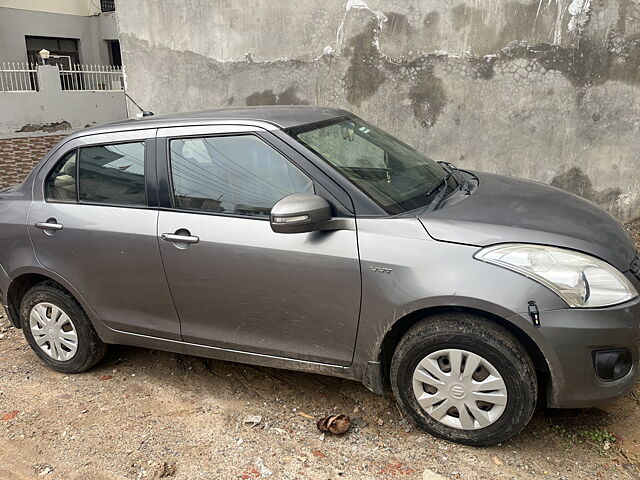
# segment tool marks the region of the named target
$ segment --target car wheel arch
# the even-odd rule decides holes
[[[391,360],[395,349],[406,332],[415,324],[437,314],[450,313],[461,313],[473,315],[483,320],[497,325],[511,333],[522,345],[532,360],[538,376],[538,381],[541,398],[543,397],[551,379],[551,372],[549,362],[539,347],[526,332],[510,321],[493,313],[470,307],[460,306],[443,306],[439,307],[428,307],[414,311],[398,319],[386,332],[379,346],[377,358],[381,368],[382,381],[386,388],[389,384],[389,376]]]
[[[7,292],[7,305],[9,308],[12,321],[17,328],[21,328],[20,321],[20,307],[22,300],[27,292],[36,285],[47,282],[54,283],[59,287],[71,295],[82,307],[88,315],[93,323],[92,313],[93,313],[79,293],[65,282],[46,272],[34,271],[27,272],[22,272],[13,279],[9,285]]]

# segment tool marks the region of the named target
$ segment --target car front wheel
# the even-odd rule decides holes
[[[106,346],[99,338],[83,309],[71,295],[53,282],[45,282],[35,286],[26,293],[21,303],[20,313],[23,332],[32,349],[45,363],[54,369],[66,373],[77,373],[87,370],[101,360],[106,352]]]
[[[444,314],[428,318],[411,328],[400,341],[393,356],[391,367],[391,382],[394,394],[402,411],[422,429],[435,436],[459,443],[476,446],[487,446],[503,442],[520,432],[530,420],[535,408],[537,393],[536,373],[531,360],[522,346],[511,334],[486,319],[467,314]]]

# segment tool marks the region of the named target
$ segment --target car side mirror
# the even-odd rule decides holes
[[[294,193],[278,201],[271,210],[270,218],[270,222],[272,230],[277,233],[302,233],[315,231],[320,223],[330,220],[332,216],[330,204],[324,199],[314,194],[304,193]]]

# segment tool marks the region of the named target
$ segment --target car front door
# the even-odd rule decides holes
[[[277,234],[270,229],[269,210],[279,199],[296,192],[314,192],[314,182],[302,169],[264,140],[255,127],[211,127],[159,129],[158,150],[165,153],[159,164],[159,172],[165,171],[168,204],[160,213],[158,226],[161,254],[171,291],[180,319],[183,339],[188,342],[247,352],[342,365],[351,364],[357,329],[360,301],[360,270],[355,230],[293,234]]]
[[[113,329],[180,340],[179,322],[170,294],[162,266],[156,233],[158,212],[157,197],[147,191],[145,182],[150,175],[155,185],[155,129],[141,131],[98,135],[74,139],[63,146],[63,150],[48,161],[38,173],[35,182],[34,199],[28,220],[28,228],[39,262],[71,284],[82,296],[105,324]]]

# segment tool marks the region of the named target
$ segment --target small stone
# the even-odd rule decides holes
[[[54,471],[54,469],[51,465],[45,464],[36,464],[32,466],[34,470],[37,475],[42,477],[46,476],[50,474]]]
[[[255,427],[259,425],[262,421],[262,416],[258,415],[248,415],[244,417],[243,424],[246,426],[251,427]]]
[[[177,469],[176,463],[163,462],[154,469],[152,477],[154,479],[171,477],[175,476]]]
[[[422,480],[446,480],[446,477],[443,476],[429,469],[425,469],[422,474]]]
[[[361,429],[365,428],[370,424],[363,418],[359,417],[353,419],[352,424],[356,427]]]
[[[258,457],[256,460],[256,466],[258,467],[261,477],[268,477],[270,476],[274,473],[266,467],[262,459]]]

